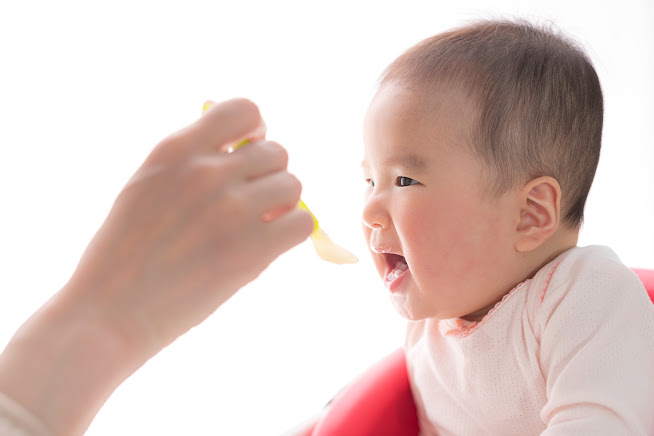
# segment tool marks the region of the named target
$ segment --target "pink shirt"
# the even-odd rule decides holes
[[[406,343],[407,366],[422,435],[456,436],[475,435],[596,435],[643,435],[654,436],[654,307],[640,281],[608,247],[590,246],[570,249],[545,266],[532,278],[520,284],[504,297],[479,323],[471,323],[458,318],[445,320],[429,319],[408,323]]]

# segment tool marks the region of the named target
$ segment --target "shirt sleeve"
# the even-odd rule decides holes
[[[546,385],[547,402],[541,411],[541,418],[548,427],[541,436],[586,435],[637,435],[650,436],[654,434],[654,308],[639,280],[628,268],[600,261],[588,271],[569,271],[571,280],[548,289],[542,304],[540,362]]]
[[[22,406],[7,396],[0,392],[0,435],[5,436],[53,436],[47,428],[41,421]]]

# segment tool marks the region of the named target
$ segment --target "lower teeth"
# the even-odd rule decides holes
[[[387,274],[386,280],[390,282],[395,280],[407,270],[408,268],[407,264],[403,262],[398,262],[395,267],[392,271]]]

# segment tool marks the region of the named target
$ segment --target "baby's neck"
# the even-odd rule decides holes
[[[522,281],[533,278],[538,271],[561,254],[577,245],[579,229],[575,229],[567,227],[561,226],[556,233],[536,249],[531,252],[525,254],[521,260],[523,266],[522,270],[524,274]]]
[[[507,294],[518,284],[534,277],[537,272],[554,259],[564,252],[576,246],[578,239],[579,228],[575,229],[565,227],[560,227],[555,234],[544,243],[536,249],[528,253],[516,253],[516,266],[515,274],[511,280],[511,285],[491,304],[481,309],[460,318],[469,321],[481,321],[486,314]]]

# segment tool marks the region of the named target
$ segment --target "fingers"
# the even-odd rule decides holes
[[[257,107],[254,103],[246,99],[238,98],[215,104],[201,117],[194,123],[179,131],[169,136],[156,146],[142,166],[167,165],[174,164],[190,157],[195,154],[213,153],[224,153],[231,146],[246,139],[257,141],[265,137],[266,127]]]
[[[302,242],[310,235],[313,229],[313,220],[309,213],[300,209],[295,208],[271,222],[262,225],[266,226],[263,236],[262,246],[270,246],[275,250],[274,255],[276,257]]]
[[[258,108],[254,103],[246,99],[238,98],[215,104],[195,123],[191,126],[191,130],[194,134],[194,139],[201,149],[209,151],[227,151],[227,147],[246,139],[255,140],[263,138],[266,132],[266,127]]]
[[[257,213],[261,215],[274,211],[281,210],[286,210],[296,208],[300,197],[301,189],[301,184],[295,176],[285,171],[281,171],[258,179],[243,187],[244,193],[254,206]]]
[[[177,184],[181,186],[187,186],[193,196],[199,195],[201,191],[210,190],[217,193],[231,186],[235,186],[239,189],[247,186],[252,182],[270,175],[278,173],[284,173],[288,175],[286,168],[288,156],[286,151],[278,144],[270,142],[257,142],[228,154],[205,154],[192,157],[179,164],[181,179]],[[261,183],[258,189],[264,188]]]
[[[262,141],[249,144],[236,150],[224,158],[237,159],[241,159],[243,166],[244,176],[247,180],[251,180],[279,171],[285,170],[288,163],[288,154],[282,146],[274,142],[268,141]]]

